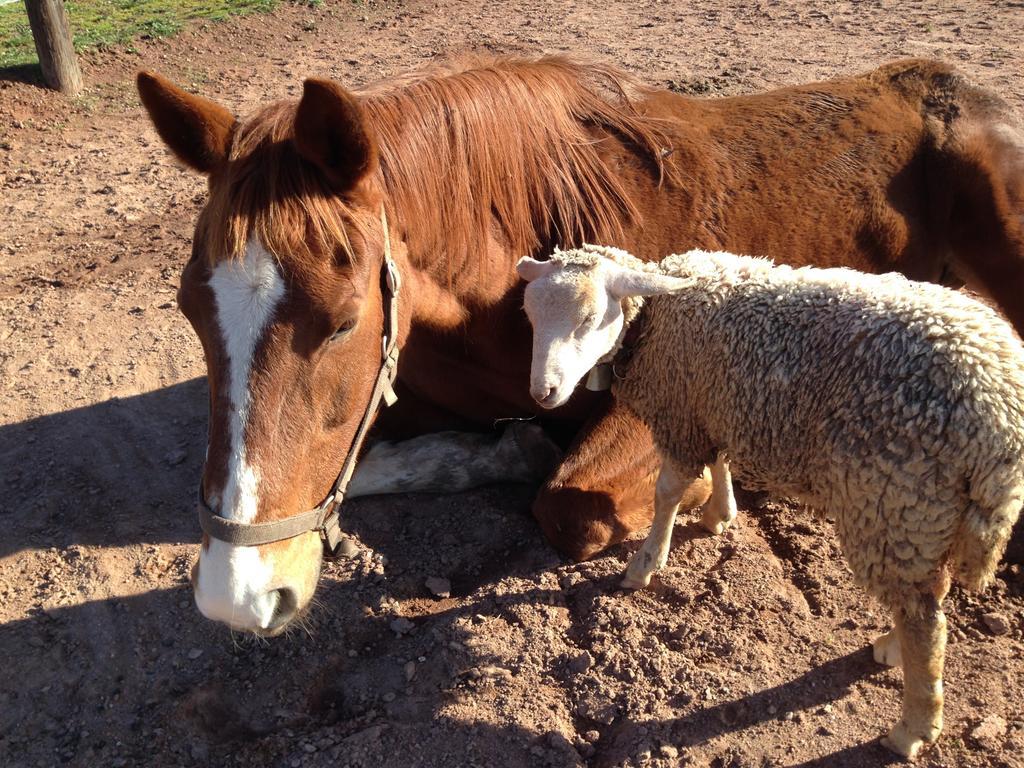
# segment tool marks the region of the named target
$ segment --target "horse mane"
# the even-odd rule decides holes
[[[624,223],[639,220],[639,213],[617,173],[602,158],[601,145],[613,136],[633,147],[659,181],[666,170],[661,159],[670,145],[657,120],[640,114],[635,102],[649,91],[613,67],[549,57],[533,60],[500,58],[465,60],[457,64],[385,80],[356,93],[378,142],[378,175],[389,217],[421,268],[449,275],[479,271],[489,238],[494,238],[515,257],[555,244],[569,247],[586,242],[611,242],[621,236]],[[345,221],[352,222],[350,205],[333,193],[317,169],[300,158],[290,139],[296,101],[270,104],[243,124],[234,137],[225,184],[211,178],[211,203],[202,220],[215,260],[239,255],[254,234],[280,259],[315,252],[311,244],[330,253],[340,246],[351,255]]]

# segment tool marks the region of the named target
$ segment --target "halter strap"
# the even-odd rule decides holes
[[[382,204],[380,218],[384,240],[384,254],[382,268],[383,285],[386,305],[382,341],[382,362],[367,405],[346,458],[332,488],[323,501],[315,508],[283,519],[264,523],[241,523],[217,515],[205,501],[201,479],[199,484],[198,513],[201,528],[208,536],[229,543],[242,546],[255,546],[287,539],[312,531],[319,531],[329,553],[333,553],[341,538],[339,509],[355,467],[359,452],[382,401],[387,406],[393,405],[397,398],[394,389],[399,357],[398,336],[398,301],[401,285],[400,274],[392,257],[389,231],[385,210]]]

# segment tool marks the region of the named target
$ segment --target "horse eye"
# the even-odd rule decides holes
[[[328,339],[329,343],[343,339],[356,327],[356,318],[350,318],[342,323]]]

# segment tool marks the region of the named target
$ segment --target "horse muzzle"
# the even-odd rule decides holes
[[[320,566],[320,541],[310,534],[273,547],[235,546],[212,538],[202,550],[194,571],[193,586],[197,608],[206,618],[223,623],[236,630],[271,636],[278,634],[307,606],[315,589]]]

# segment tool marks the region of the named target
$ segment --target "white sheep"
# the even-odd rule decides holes
[[[520,260],[519,273],[527,282],[524,305],[534,330],[531,394],[542,405],[553,409],[568,400],[580,379],[600,361],[614,365],[614,395],[650,426],[663,461],[656,488],[655,517],[651,533],[628,566],[624,585],[642,588],[666,561],[681,492],[712,463],[713,495],[704,510],[703,523],[717,533],[735,516],[727,460],[745,486],[796,499],[832,517],[855,579],[892,610],[895,628],[873,643],[876,661],[904,667],[903,716],[883,741],[909,759],[942,731],[942,672],[947,624],[940,604],[953,577],[968,588],[981,588],[991,579],[1024,499],[1024,349],[1009,325],[987,306],[961,293],[891,274],[878,276],[845,269],[789,268],[762,259],[696,251],[647,265],[619,249],[587,246],[554,254],[550,261]]]

